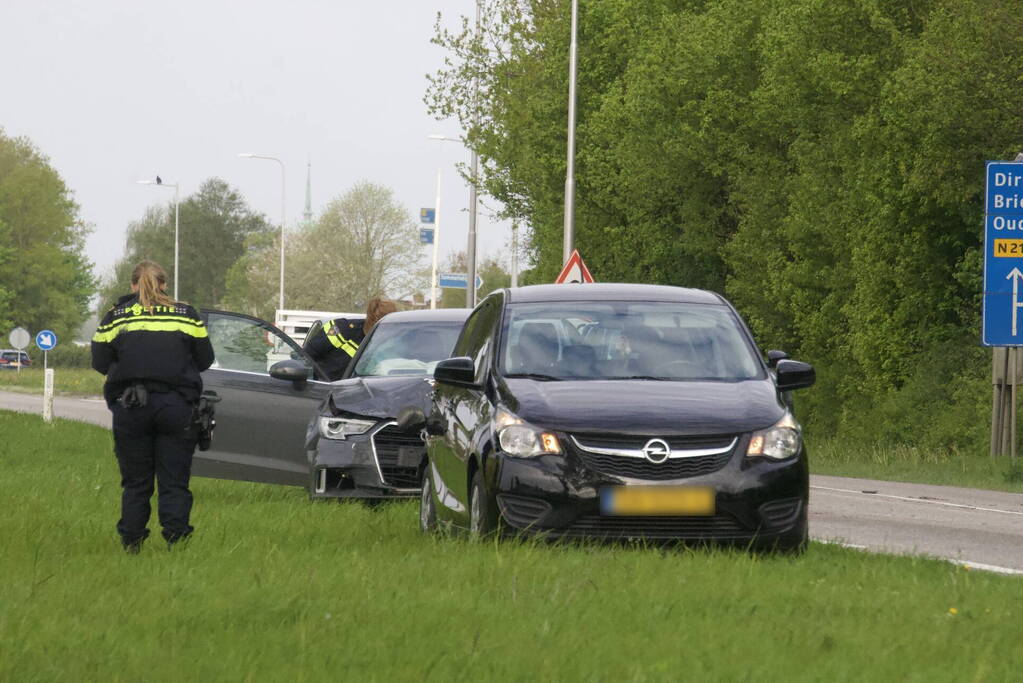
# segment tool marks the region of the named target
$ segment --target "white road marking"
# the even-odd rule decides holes
[[[977,562],[966,560],[962,560],[944,557],[923,555],[923,556],[944,561],[970,569],[985,571],[1007,575],[1023,575],[1023,570]],[[816,539],[815,537],[814,541],[826,544],[836,545],[851,549],[870,552],[872,550],[864,545],[848,543],[839,540],[829,539]]]
[[[1023,512],[981,507],[971,505],[954,503],[943,501],[939,501],[880,493],[865,493],[862,491],[811,485],[810,488],[827,491],[847,493],[870,497],[893,499],[916,503],[930,504],[950,507],[1005,514],[1023,516]]]

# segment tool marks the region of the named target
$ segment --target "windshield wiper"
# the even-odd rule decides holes
[[[524,378],[533,379],[541,381],[561,381],[562,378],[550,375],[538,373],[512,373],[503,375],[507,378]]]

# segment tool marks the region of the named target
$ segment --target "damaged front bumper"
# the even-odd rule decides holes
[[[410,434],[399,431],[394,421],[383,421],[365,434],[349,437],[343,440],[322,438],[310,439],[307,448],[310,465],[310,497],[315,498],[357,498],[390,499],[414,498],[419,496],[425,455],[425,446],[419,434]]]

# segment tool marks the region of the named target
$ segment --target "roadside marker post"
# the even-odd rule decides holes
[[[983,301],[982,308],[982,345],[993,347],[993,389],[991,435],[991,457],[1008,454],[1014,461],[1017,456],[1017,386],[1020,372],[1019,347],[1023,345],[1023,322],[1020,318],[1023,301],[1021,282],[1023,278],[1023,153],[1014,162],[990,161],[986,166]]]
[[[53,349],[57,343],[57,338],[56,334],[49,330],[42,330],[36,335],[35,344],[44,352],[44,373],[43,420],[47,423],[51,423],[53,416],[53,404],[54,370],[48,367],[48,351]]]

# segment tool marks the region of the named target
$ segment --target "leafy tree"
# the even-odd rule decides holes
[[[10,138],[0,130],[0,322],[6,330],[13,324],[23,326],[32,332],[48,327],[65,339],[71,339],[88,314],[88,302],[96,288],[90,265],[84,254],[84,241],[91,229],[78,217],[78,209],[71,192],[43,154],[27,138]]]
[[[819,386],[800,398],[802,413],[820,433],[855,435],[957,448],[984,438],[972,425],[984,423],[985,354],[976,352],[980,287],[983,160],[1013,157],[1022,146],[1015,98],[1023,56],[1023,15],[1003,0],[852,0],[608,0],[580,3],[577,150],[577,244],[601,279],[688,285],[724,291],[739,307],[765,347],[783,348],[818,365]],[[454,33],[438,29],[435,41],[448,50],[449,60],[430,80],[427,107],[438,117],[457,116],[484,162],[483,189],[503,202],[506,213],[532,226],[532,267],[523,282],[550,281],[560,267],[570,3],[551,0],[491,0],[486,5],[479,35],[467,21]],[[931,396],[928,411],[906,410]]]
[[[311,225],[288,235],[286,243],[285,293],[286,307],[317,310],[362,311],[373,296],[407,297],[428,287],[422,275],[421,250],[416,225],[407,209],[398,203],[389,187],[362,181],[328,204],[322,215]],[[279,281],[279,241],[259,239],[250,241],[248,253],[232,268],[228,281],[229,289],[225,302],[231,307],[270,319],[277,304]]]
[[[181,272],[179,298],[198,307],[214,307],[220,305],[226,294],[226,281],[228,270],[245,252],[246,246],[266,239],[274,230],[263,215],[252,211],[237,190],[218,178],[211,178],[203,183],[197,192],[185,198],[179,205],[179,260]],[[127,292],[131,271],[140,260],[149,259],[160,263],[169,275],[168,291],[173,293],[174,271],[174,207],[171,203],[149,208],[141,219],[129,225],[124,256],[116,263],[112,277],[106,282],[102,292],[102,308],[109,307],[118,296]]]

